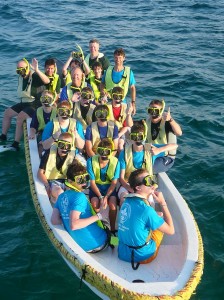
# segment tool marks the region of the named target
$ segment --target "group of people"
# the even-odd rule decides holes
[[[3,118],[2,132],[0,139],[3,142],[7,141],[7,135],[13,117],[17,117],[15,137],[10,149],[18,150],[23,130],[23,122],[28,118],[32,118],[30,126],[29,139],[37,139],[40,162],[38,177],[45,187],[50,200],[54,207],[51,220],[54,225],[62,224],[77,243],[87,252],[94,253],[104,250],[110,243],[110,235],[118,236],[118,255],[120,259],[131,262],[134,269],[141,263],[147,263],[156,257],[164,233],[173,235],[174,229],[172,218],[162,193],[157,191],[156,174],[168,171],[173,165],[178,144],[169,142],[169,135],[181,136],[182,131],[180,126],[171,115],[170,109],[165,112],[165,100],[152,99],[148,104],[146,118],[138,121],[133,120],[136,110],[136,84],[134,74],[130,67],[124,66],[125,56],[125,49],[119,48],[114,51],[114,62],[112,66],[107,57],[99,51],[99,41],[94,39],[89,42],[90,53],[85,57],[82,51],[72,52],[62,69],[62,74],[57,74],[57,65],[54,59],[46,59],[44,72],[40,71],[37,60],[33,59],[31,64],[24,58],[18,62],[16,70],[19,80],[17,92],[21,102],[5,110]],[[160,205],[160,212],[155,210],[155,202]],[[130,92],[131,102],[127,103],[128,92]],[[119,210],[119,216],[117,221],[117,210]],[[118,232],[116,226],[118,220]]]

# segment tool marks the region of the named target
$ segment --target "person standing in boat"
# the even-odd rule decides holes
[[[108,214],[108,210],[102,206],[97,214],[94,212],[89,201],[83,191],[89,186],[89,175],[87,172],[85,167],[79,163],[73,162],[68,168],[66,185],[67,189],[64,193],[60,194],[52,212],[51,221],[53,225],[58,225],[63,224],[65,229],[79,246],[85,251],[89,253],[96,253],[105,249],[108,245],[109,239],[101,221],[107,218]]]
[[[17,117],[16,124],[15,139],[11,146],[12,150],[19,150],[19,143],[21,139],[23,132],[23,123],[26,119],[31,118],[36,109],[41,105],[39,98],[39,90],[41,86],[49,84],[50,80],[47,75],[39,70],[38,60],[34,58],[30,66],[29,62],[24,58],[18,62],[16,72],[19,75],[18,80],[18,85],[17,92],[19,99],[20,97],[21,102],[14,105],[10,107],[5,110],[2,125],[2,133],[0,136],[0,141],[7,141],[7,135],[9,128],[10,130],[11,122],[12,118]],[[33,69],[31,71],[30,67]]]
[[[62,132],[68,132],[72,134],[73,136],[73,149],[77,149],[82,150],[84,147],[85,143],[85,139],[84,135],[83,128],[80,122],[70,117],[72,112],[71,109],[71,104],[67,101],[63,101],[58,103],[57,107],[57,111],[58,117],[55,118],[46,124],[42,136],[42,141],[43,149],[46,150],[50,149],[51,145],[56,141],[57,141],[59,137]]]
[[[133,193],[133,189],[129,186],[128,180],[131,173],[132,172],[137,169],[145,168],[150,175],[151,176],[156,173],[154,169],[154,165],[158,158],[165,155],[165,151],[176,150],[178,146],[177,144],[173,143],[170,144],[156,145],[145,143],[146,137],[146,132],[145,127],[143,122],[134,121],[134,125],[131,129],[130,138],[132,142],[131,144],[126,144],[123,151],[120,153],[119,158],[121,170],[120,175],[120,183],[121,185],[118,190],[118,196],[120,200],[120,207],[128,193]],[[162,172],[166,172],[170,167],[163,165],[159,167]],[[153,200],[150,196],[149,201],[153,204]],[[159,162],[157,166],[158,169]]]
[[[105,71],[101,81],[100,87],[101,95],[105,95],[111,98],[111,94],[113,87],[118,86],[122,87],[124,91],[124,97],[123,101],[126,102],[126,97],[128,93],[129,88],[130,90],[131,104],[133,107],[133,114],[137,113],[136,112],[136,89],[135,85],[136,83],[133,72],[130,67],[124,66],[125,56],[125,51],[121,48],[119,48],[114,51],[114,61],[115,65],[110,67]]]
[[[119,152],[123,149],[125,141],[125,134],[130,131],[130,129],[133,125],[132,114],[133,108],[131,105],[127,106],[127,104],[122,102],[122,101],[124,97],[124,91],[121,87],[117,86],[112,89],[112,93],[111,95],[112,99],[112,103],[108,103],[107,105],[109,109],[109,115],[108,120],[114,121],[119,130],[118,137],[119,137],[118,144],[118,150]]]
[[[148,263],[155,259],[158,253],[159,249],[164,234],[174,235],[175,231],[172,218],[165,200],[162,193],[155,190],[153,186],[154,182],[146,169],[139,169],[134,171],[130,174],[129,181],[130,186],[133,191],[133,193],[127,196],[119,212],[118,229],[118,236],[119,240],[118,251],[118,256],[120,259],[131,263],[134,270],[138,268],[139,264],[143,264]],[[159,204],[163,214],[163,218],[158,215],[154,209],[149,205],[148,200],[149,195],[152,195]]]
[[[72,163],[76,155],[74,150],[72,150],[73,136],[69,133],[65,132],[60,134],[58,141],[51,146],[50,151],[46,151],[41,158],[40,164],[38,172],[38,176],[39,180],[43,183],[47,191],[49,197],[52,203],[56,203],[55,202],[59,194],[63,192],[65,188],[64,183],[67,177],[66,173],[67,173],[68,166]]]
[[[116,185],[119,178],[120,172],[120,164],[117,158],[112,155],[113,147],[113,141],[107,138],[103,138],[99,143],[97,149],[97,154],[93,156],[87,160],[87,170],[90,176],[90,182],[89,197],[95,211],[98,212],[103,202],[108,203],[109,207],[109,216],[111,232],[115,234],[115,226],[117,211],[117,200]]]
[[[101,98],[100,88],[100,84],[102,79],[103,73],[103,68],[101,63],[97,61],[92,66],[92,70],[91,70],[88,72],[85,73],[89,76],[87,76],[87,81],[90,85],[94,93],[95,102],[96,106],[98,103],[104,104],[101,101],[100,96]]]
[[[95,62],[99,62],[102,64],[103,70],[106,70],[110,65],[109,59],[102,53],[100,52],[99,51],[100,44],[98,40],[96,39],[91,39],[89,42],[89,49],[90,53],[85,57],[85,61],[88,66],[92,69]]]
[[[169,107],[168,112],[164,112],[165,106],[165,100],[156,100],[151,101],[149,105],[148,110],[149,117],[145,120],[147,132],[146,137],[146,142],[154,144],[165,144],[170,143],[169,134],[171,133],[176,136],[182,136],[182,130],[180,126],[174,119],[171,115]],[[175,155],[173,156],[166,151],[165,155],[162,156],[155,161],[154,166],[154,172],[157,173],[162,172],[165,167],[167,169],[172,167],[174,163]]]
[[[85,139],[86,137],[85,146],[86,152],[89,158],[96,154],[96,150],[100,141],[104,138],[109,138],[113,141],[114,145],[114,150],[113,155],[115,156],[118,146],[118,128],[113,121],[107,121],[107,120],[109,116],[109,109],[107,105],[98,105],[95,110],[95,114],[97,121],[92,123],[92,124],[87,127],[86,132]]]

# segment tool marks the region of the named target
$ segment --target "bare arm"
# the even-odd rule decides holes
[[[83,228],[99,220],[98,216],[96,215],[87,218],[81,219],[80,218],[80,214],[82,214],[78,211],[73,210],[73,211],[70,212],[70,226],[71,230],[75,230]]]
[[[43,183],[46,189],[48,196],[50,195],[51,191],[51,189],[46,176],[45,174],[45,170],[39,168],[38,171],[37,176],[39,180]]]
[[[132,193],[134,192],[132,188],[130,186],[126,181],[124,178],[125,174],[125,170],[123,169],[121,169],[120,176],[120,182],[123,187],[127,190]]]
[[[158,155],[159,153],[168,151],[172,150],[176,150],[178,147],[178,145],[174,143],[169,143],[171,144],[168,144],[158,148],[155,146],[151,145],[151,151],[152,155]]]
[[[130,88],[131,98],[131,102],[133,109],[133,110],[132,114],[135,115],[136,113],[136,89],[135,85],[131,85]]]
[[[62,223],[62,219],[61,219],[59,210],[57,208],[53,208],[53,210],[51,218],[51,223],[54,225],[61,225]]]
[[[176,232],[175,231],[171,214],[170,213],[168,208],[167,203],[166,203],[164,198],[162,192],[154,191],[153,197],[155,198],[155,199],[160,205],[162,209],[163,215],[165,221],[158,229],[162,232],[167,234],[172,235]]]
[[[63,66],[62,71],[63,76],[66,77],[66,76],[68,72],[67,70],[73,58],[72,53],[71,51],[69,58],[68,56],[68,58],[66,62]]]
[[[34,59],[33,57],[31,67],[41,79],[42,80],[44,84],[46,84],[50,83],[50,81],[49,77],[39,70],[38,61],[35,57]]]
[[[169,107],[167,112],[164,112],[163,114],[163,118],[165,121],[169,121],[173,131],[176,136],[181,136],[182,134],[182,130],[180,126],[172,117],[170,111],[170,107]]]
[[[92,149],[92,142],[90,140],[86,140],[85,143],[86,150],[88,157],[91,157],[95,155],[95,154]]]

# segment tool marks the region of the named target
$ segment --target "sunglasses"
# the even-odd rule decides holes
[[[25,75],[26,73],[27,68],[25,67],[26,68],[22,67],[21,68],[17,68],[16,71],[17,74],[21,75]]]
[[[55,100],[51,97],[46,95],[47,96],[42,96],[41,95],[40,100],[42,103],[50,104]]]
[[[99,110],[95,111],[95,114],[96,118],[107,118],[108,116],[108,111],[106,110]]]
[[[130,133],[130,139],[134,141],[141,141],[145,139],[145,137],[143,133]]]
[[[153,107],[149,107],[148,109],[148,113],[152,115],[160,115],[162,111],[162,108]]]
[[[72,146],[71,142],[68,142],[63,140],[59,140],[58,142],[58,146],[57,147],[62,150],[69,150],[70,151],[72,147]]]
[[[97,149],[97,153],[101,156],[110,156],[112,151],[110,148],[98,147]]]
[[[123,94],[116,93],[112,93],[112,99],[117,100],[122,100],[123,98]]]
[[[137,184],[138,185],[142,185],[142,184],[148,187],[150,187],[154,186],[156,189],[158,186],[153,179],[153,176],[149,175],[148,175],[144,177],[142,181]]]
[[[92,94],[87,92],[82,92],[81,94],[81,98],[85,100],[92,100],[93,98],[92,99]]]
[[[58,108],[57,111],[59,116],[70,116],[70,111],[71,113],[70,109],[64,108]]]
[[[78,184],[83,184],[89,181],[90,179],[90,177],[88,173],[84,173],[86,174],[78,175],[74,176],[74,182],[76,182]]]

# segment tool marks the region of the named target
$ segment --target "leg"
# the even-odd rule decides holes
[[[98,197],[93,197],[90,199],[93,209],[94,209],[96,213],[100,211],[99,207],[100,209],[100,203]]]
[[[115,231],[115,227],[117,212],[117,200],[116,196],[110,196],[109,201],[109,217],[111,229],[111,231]]]
[[[15,141],[19,143],[23,133],[23,122],[27,119],[31,117],[26,113],[27,112],[22,111],[18,114],[17,118],[16,127],[15,137]]]
[[[12,118],[18,115],[18,113],[11,108],[7,108],[4,113],[2,124],[2,133],[3,135],[7,135],[7,133],[11,125],[11,122]]]
[[[64,191],[60,186],[56,185],[52,185],[51,189],[51,193],[50,200],[52,204],[56,203],[57,199],[60,194],[64,192]]]
[[[160,231],[159,230],[156,230],[152,231],[151,239],[156,243],[156,250],[154,254],[149,258],[145,260],[140,262],[141,264],[145,264],[149,263],[155,259],[158,253],[163,237],[164,234]]]

